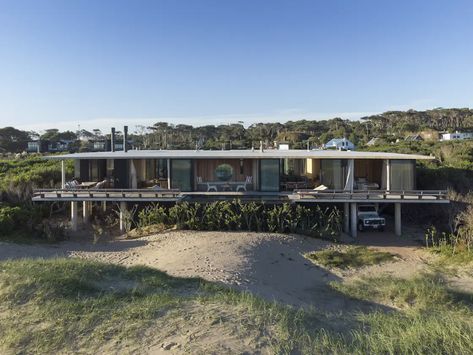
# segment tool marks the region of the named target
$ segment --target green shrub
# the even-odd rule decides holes
[[[191,203],[187,202],[179,203],[168,209],[157,204],[149,206],[140,211],[138,215],[138,227],[142,228],[152,225],[175,225],[179,229],[202,230],[244,230],[261,232],[266,231],[284,233],[303,233],[319,237],[336,239],[341,232],[341,217],[338,210],[329,208],[323,209],[317,206],[313,208],[284,204],[269,206],[256,202],[245,203],[239,200],[231,201],[215,201],[207,204]]]
[[[168,216],[166,211],[163,207],[158,204],[154,204],[147,206],[139,212],[138,217],[138,227],[143,227],[152,225],[157,224],[168,224]]]
[[[12,233],[16,229],[20,226],[24,225],[26,221],[24,211],[19,207],[2,206],[0,209],[0,236],[6,236]]]

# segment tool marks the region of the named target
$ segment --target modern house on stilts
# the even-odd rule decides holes
[[[78,226],[78,202],[82,202],[84,221],[88,219],[92,203],[121,203],[121,211],[126,209],[127,203],[154,202],[207,201],[239,198],[243,200],[256,200],[271,203],[320,204],[335,203],[344,205],[344,229],[355,238],[357,233],[357,204],[375,203],[380,204],[395,204],[395,234],[401,235],[401,205],[408,203],[449,203],[445,191],[417,190],[415,176],[416,160],[434,159],[429,156],[391,153],[330,150],[265,150],[261,149],[243,150],[131,150],[81,153],[49,156],[45,158],[61,160],[72,159],[75,165],[74,177],[81,183],[66,183],[63,161],[62,189],[39,189],[34,192],[33,201],[71,201],[71,221],[73,230]]]

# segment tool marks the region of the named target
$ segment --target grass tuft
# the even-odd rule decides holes
[[[390,253],[373,250],[363,246],[350,246],[341,251],[333,249],[329,249],[308,253],[304,256],[318,265],[330,268],[341,268],[339,269],[356,268],[387,262],[394,259],[395,255]]]
[[[226,333],[233,334],[246,344],[244,349],[252,348],[247,344],[260,344],[253,351],[287,354],[338,353],[362,354],[369,353],[473,353],[473,296],[452,291],[443,279],[436,275],[423,275],[411,280],[396,279],[391,277],[363,279],[349,283],[331,283],[342,299],[356,298],[377,306],[364,311],[343,308],[340,313],[328,314],[312,309],[297,309],[265,301],[247,292],[240,292],[198,279],[176,278],[147,267],[124,267],[77,259],[25,260],[0,262],[0,352],[7,353],[135,352],[143,352],[142,341],[147,338],[155,340],[179,329],[183,331],[192,325],[218,337],[224,326]],[[194,342],[183,351],[201,351]],[[206,348],[215,338],[204,339]]]

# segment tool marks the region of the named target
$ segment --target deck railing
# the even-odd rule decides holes
[[[38,189],[33,191],[33,201],[50,200],[115,200],[135,200],[158,199],[177,199],[180,195],[180,189],[165,189],[161,190],[145,189],[95,189]]]
[[[447,191],[443,190],[355,190],[351,191],[341,190],[322,190],[318,191],[310,190],[295,190],[294,193],[298,195],[300,199],[325,200],[394,200],[430,200],[428,201],[443,200],[448,201]]]

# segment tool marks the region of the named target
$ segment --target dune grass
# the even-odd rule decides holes
[[[395,255],[390,253],[373,250],[363,246],[350,246],[343,250],[326,249],[305,254],[306,258],[319,265],[330,268],[338,268],[343,269],[352,268],[356,268],[387,262],[394,259]]]
[[[83,260],[67,259],[35,260],[0,262],[0,349],[2,353],[92,352],[107,349],[112,352],[140,352],[140,343],[145,336],[156,338],[166,333],[167,326],[182,329],[198,319],[198,326],[219,333],[222,323],[240,338],[243,347],[252,352],[252,342],[255,338],[266,351],[274,353],[439,353],[473,353],[473,321],[472,296],[452,292],[442,279],[425,275],[413,280],[386,278],[364,279],[350,284],[336,283],[331,285],[342,298],[356,298],[374,306],[368,310],[342,309],[336,314],[325,313],[319,310],[298,310],[278,304],[267,302],[248,293],[243,293],[197,279],[186,279],[171,277],[159,271],[144,267],[123,267]],[[185,351],[196,351],[195,345],[191,344]],[[208,318],[205,324],[201,321]]]

